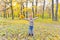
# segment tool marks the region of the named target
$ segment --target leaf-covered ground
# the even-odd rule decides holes
[[[28,36],[28,34],[29,22],[25,20],[13,20],[1,19],[0,22],[0,40],[60,40],[60,26],[58,22],[55,22],[55,23],[50,20],[51,21],[47,21],[45,20],[46,21],[39,19],[35,20],[34,23],[34,36],[32,37]],[[39,20],[40,20],[40,21],[39,22]]]

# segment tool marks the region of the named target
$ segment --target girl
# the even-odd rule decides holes
[[[29,18],[29,25],[30,23],[29,28],[29,36],[33,36],[33,28],[34,24],[33,20],[34,22],[32,15],[30,15]]]
[[[28,34],[29,36],[33,36],[33,31],[34,23],[34,19],[38,18],[39,17],[33,18],[32,15],[30,15],[28,16],[30,17],[25,19],[29,20],[29,29]]]

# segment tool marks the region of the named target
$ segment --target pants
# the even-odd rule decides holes
[[[29,34],[33,34],[33,26],[29,26]]]

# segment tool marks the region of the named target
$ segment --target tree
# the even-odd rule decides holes
[[[56,19],[54,17],[54,0],[52,0],[52,20]]]
[[[4,7],[3,11],[4,9],[4,18],[8,17],[6,16],[6,0],[3,0],[4,4],[5,2]]]
[[[34,6],[33,8],[34,4],[34,0],[32,2],[32,6],[33,18],[35,17],[34,12]]]
[[[49,18],[51,18],[51,3],[49,2],[46,6],[46,11],[49,15]]]
[[[21,12],[21,16],[23,13],[23,4],[22,0],[21,1],[20,5],[21,3],[21,11],[20,9]]]
[[[36,15],[38,10],[37,9],[38,4],[38,0],[36,0],[36,12],[35,10],[36,14],[34,15]]]
[[[58,19],[57,15],[58,17],[58,0],[56,0],[56,8],[55,17],[55,21],[59,20]]]
[[[7,14],[6,11],[11,7],[7,7],[11,5],[8,4],[10,3],[9,0],[3,0],[4,4],[4,9],[1,11],[4,11],[4,18],[7,18]]]
[[[44,0],[43,5],[43,9],[42,18],[44,18],[44,14],[45,6],[45,0]]]
[[[26,0],[26,9],[27,11],[28,5],[28,0]],[[26,11],[26,18],[28,18],[28,12]]]
[[[12,4],[12,0],[10,0],[11,4],[11,9],[12,15],[12,19],[14,19],[13,8]]]

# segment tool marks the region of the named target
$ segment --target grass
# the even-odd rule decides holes
[[[34,36],[32,37],[28,37],[28,34],[29,22],[25,20],[21,20],[15,19],[16,20],[5,19],[1,19],[0,22],[0,40],[4,39],[5,37],[5,40],[60,40],[60,28],[58,27],[53,27],[53,25],[56,25],[60,26],[60,25],[59,25],[60,21],[55,22],[54,20],[54,22],[50,19],[45,19],[39,18],[35,20],[34,23]],[[45,25],[46,24],[48,25]],[[50,24],[50,25],[49,26],[49,24]]]

